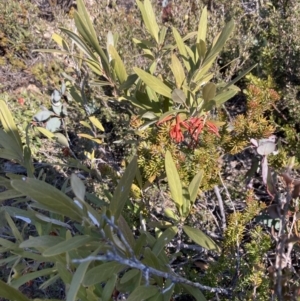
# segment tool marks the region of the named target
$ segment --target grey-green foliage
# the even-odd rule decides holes
[[[61,86],[60,90],[54,90],[51,95],[51,110],[49,110],[45,108],[44,109],[33,116],[33,120],[38,124],[36,125],[42,125],[49,131],[53,133],[56,132],[60,131],[62,126],[62,119],[66,117],[68,115],[67,111],[66,104],[63,99],[63,96],[66,90],[66,87],[64,81]]]

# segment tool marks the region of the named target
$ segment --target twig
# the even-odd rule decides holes
[[[114,261],[142,271],[143,274],[147,283],[149,283],[149,279],[150,275],[155,275],[162,278],[169,279],[174,283],[182,283],[187,285],[214,293],[218,293],[229,296],[232,292],[228,289],[218,288],[206,286],[199,283],[193,282],[182,277],[173,272],[163,272],[154,268],[146,266],[140,261],[136,257],[132,249],[123,234],[118,227],[114,223],[114,218],[110,219],[104,215],[103,217],[106,221],[116,232],[121,241],[122,241],[130,254],[131,258],[123,258],[116,249],[116,248],[112,243],[112,251],[107,251],[106,255],[93,256],[89,256],[83,259],[74,259],[73,262],[76,263],[80,263],[97,260],[102,261]]]
[[[135,259],[135,260],[124,258],[117,254],[108,251],[106,255],[94,256],[90,256],[86,258],[82,259],[76,259],[72,261],[75,263],[80,263],[97,260],[100,261],[115,261],[128,266],[132,268],[135,268],[142,271],[143,273],[147,274],[147,273],[155,275],[166,279],[170,279],[174,283],[181,283],[189,285],[196,288],[214,293],[219,293],[228,296],[231,294],[230,290],[221,288],[211,287],[194,282],[188,280],[176,274],[172,274],[167,272],[163,272],[154,268],[145,265],[139,261]]]

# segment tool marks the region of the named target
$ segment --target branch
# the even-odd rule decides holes
[[[113,252],[108,251],[106,255],[94,256],[90,256],[86,258],[82,259],[76,259],[72,261],[75,263],[80,263],[97,260],[100,261],[115,261],[117,262],[139,270],[146,274],[150,274],[167,279],[169,279],[174,283],[181,283],[203,290],[208,291],[212,293],[218,293],[229,296],[231,293],[229,289],[217,288],[211,287],[194,282],[188,280],[176,274],[171,274],[167,272],[163,272],[154,268],[145,265],[135,258],[135,260],[124,258],[117,254],[111,253]]]
[[[190,281],[180,276],[175,273],[163,272],[154,268],[146,266],[139,260],[138,260],[133,251],[119,227],[114,224],[114,217],[111,217],[111,219],[104,215],[103,217],[106,221],[116,232],[116,233],[127,249],[129,251],[131,258],[124,258],[120,255],[115,246],[112,246],[112,251],[107,251],[106,255],[93,256],[89,256],[83,259],[74,259],[73,262],[76,263],[80,263],[92,261],[96,260],[101,261],[114,261],[127,266],[133,268],[140,270],[143,274],[148,284],[150,275],[155,275],[161,277],[165,279],[170,279],[174,283],[180,283],[188,285],[196,288],[214,293],[218,293],[229,296],[232,292],[228,289],[210,287],[202,284]]]

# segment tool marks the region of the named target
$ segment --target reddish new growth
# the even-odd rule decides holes
[[[182,142],[184,139],[182,128],[183,126],[189,133],[193,141],[196,142],[198,141],[198,138],[204,128],[205,127],[206,127],[208,131],[214,134],[218,137],[220,137],[217,126],[212,122],[207,120],[203,117],[190,117],[189,119],[185,120],[181,120],[179,114],[177,114],[175,122],[170,131],[170,137],[178,143]],[[157,125],[168,121],[172,119],[173,119],[174,116],[168,116],[162,120],[157,123]]]

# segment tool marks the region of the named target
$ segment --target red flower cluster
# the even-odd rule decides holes
[[[217,126],[212,122],[203,117],[190,117],[189,119],[185,120],[181,120],[179,114],[177,114],[175,123],[172,127],[170,131],[170,137],[176,141],[178,143],[183,142],[184,138],[182,131],[182,127],[184,127],[189,133],[194,141],[197,142],[200,134],[204,128],[205,127],[206,127],[208,131],[214,134],[218,137],[220,137]],[[168,116],[156,124],[158,125],[164,122],[171,120],[174,116]]]

